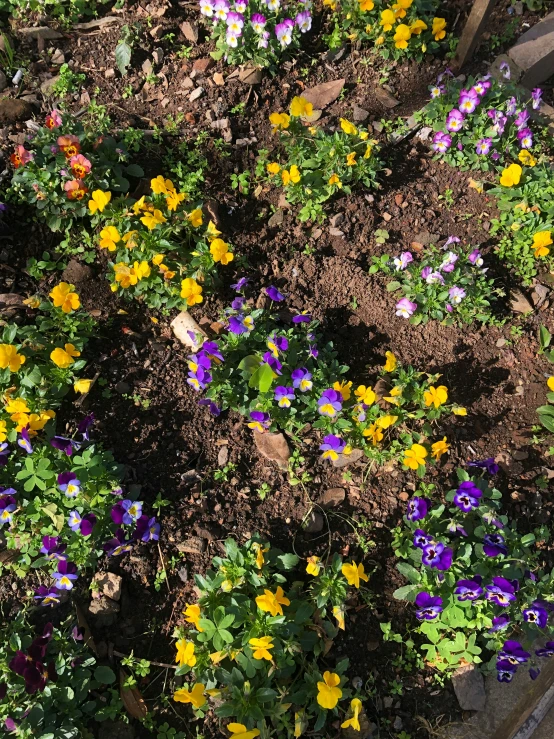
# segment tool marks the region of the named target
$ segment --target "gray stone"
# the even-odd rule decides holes
[[[42,94],[47,97],[54,95],[54,87],[61,77],[58,75],[56,75],[43,81],[40,87]]]
[[[330,226],[333,227],[337,227],[343,222],[345,217],[344,213],[340,212],[330,217],[329,222]]]
[[[353,110],[353,121],[360,123],[366,120],[369,116],[369,111],[366,110],[357,105],[354,105]]]
[[[306,533],[318,533],[322,531],[324,526],[324,519],[322,515],[316,511],[312,510],[309,514],[304,524],[304,529]]]
[[[218,455],[218,467],[224,467],[227,463],[229,456],[229,448],[226,444],[220,448]]]
[[[109,572],[106,573],[96,574],[93,579],[100,589],[103,595],[114,601],[119,601],[121,597],[122,579],[119,575]]]
[[[278,209],[270,218],[268,221],[268,227],[272,228],[276,227],[282,224],[284,219],[284,214],[282,210]]]
[[[262,69],[252,64],[247,64],[239,69],[239,80],[245,84],[256,85],[261,83],[263,74]]]
[[[191,554],[199,555],[203,553],[206,547],[206,543],[205,540],[199,537],[189,537],[186,541],[177,543],[176,548],[181,552]]]
[[[89,612],[93,615],[101,616],[117,614],[120,610],[120,606],[117,602],[106,596],[102,596],[92,600],[89,606]]]
[[[337,228],[333,227],[329,228],[329,234],[334,237],[340,237],[340,238],[344,237],[344,232],[341,230]]]
[[[63,34],[50,28],[45,26],[39,27],[31,27],[18,29],[18,33],[28,38],[32,38],[46,40],[55,40],[63,38]]]
[[[152,54],[153,60],[156,65],[160,65],[163,61],[164,57],[164,52],[162,48],[158,47],[153,50]]]
[[[151,74],[153,70],[153,66],[152,63],[150,59],[146,59],[142,64],[142,69],[143,73],[147,76]]]
[[[452,675],[452,681],[455,693],[461,708],[465,710],[481,711],[485,710],[486,696],[483,675],[475,665],[464,665],[456,670]]]
[[[489,72],[493,78],[501,82],[505,80],[504,74],[499,67],[505,63],[509,64],[510,70],[511,81],[518,82],[522,76],[523,72],[512,58],[505,54],[501,54],[494,60],[489,69]]]
[[[387,109],[391,109],[399,105],[400,103],[390,92],[383,87],[377,87],[375,91],[375,95],[378,101]]]
[[[182,86],[186,89],[192,89],[194,88],[194,84],[193,80],[189,77],[185,77],[182,83]]]
[[[230,128],[230,122],[229,118],[224,118],[212,121],[211,120],[210,127],[215,130],[225,130]]]
[[[62,50],[58,48],[54,52],[51,60],[54,65],[59,66],[60,66],[65,63],[65,56]]]
[[[202,97],[204,93],[204,89],[201,87],[199,87],[194,90],[193,90],[189,96],[189,102],[193,102],[197,100],[201,97]]]
[[[513,47],[508,52],[509,56],[524,73],[521,81],[524,86],[531,88],[543,82],[554,74],[554,12],[552,12],[521,36]]]
[[[351,453],[347,455],[343,454],[339,455],[338,460],[332,460],[333,467],[338,468],[342,468],[350,466],[358,462],[364,456],[362,450],[358,449],[353,449]]]
[[[117,392],[121,394],[126,394],[130,392],[131,388],[130,384],[126,382],[122,381],[119,381],[115,386],[116,393]]]
[[[319,497],[318,504],[324,509],[336,507],[340,505],[345,499],[346,495],[345,488],[337,488],[328,489]]]
[[[198,24],[185,21],[180,26],[181,31],[187,40],[191,43],[196,44],[198,40],[199,36]]]
[[[109,68],[105,70],[104,75],[104,76],[106,79],[110,79],[115,78],[115,69],[113,68]]]
[[[4,98],[0,100],[0,124],[10,124],[30,118],[33,113],[33,109],[30,103],[19,99],[9,98]]]

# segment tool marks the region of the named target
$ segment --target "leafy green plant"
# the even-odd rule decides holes
[[[53,85],[52,88],[52,92],[61,98],[64,98],[71,93],[78,90],[86,80],[86,75],[75,73],[69,66],[69,65],[65,63],[60,66],[59,77]]]
[[[547,378],[547,386],[549,390],[546,397],[548,403],[536,409],[541,424],[550,432],[554,434],[554,376]],[[551,339],[551,335],[545,326],[541,325],[539,331],[540,353],[545,355],[549,362],[554,364],[554,349],[550,349]]]
[[[121,75],[125,76],[131,63],[131,58],[134,45],[137,39],[138,31],[136,27],[125,24],[121,28],[120,38],[115,50],[115,56],[116,64]]]

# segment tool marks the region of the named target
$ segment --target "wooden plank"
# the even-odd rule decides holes
[[[456,55],[452,65],[455,70],[460,70],[472,56],[479,43],[486,24],[498,0],[475,0],[469,17],[458,45]]]

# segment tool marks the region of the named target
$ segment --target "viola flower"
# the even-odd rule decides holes
[[[424,546],[422,549],[422,563],[432,568],[435,568],[441,571],[444,571],[449,569],[452,563],[453,557],[453,549],[446,547],[441,541]]]
[[[340,684],[340,677],[338,674],[327,671],[323,675],[323,681],[316,682],[318,690],[317,699],[318,704],[323,708],[327,710],[333,710],[342,696],[342,690],[338,687]]]
[[[293,387],[277,386],[274,392],[275,399],[281,408],[291,408],[291,401],[295,399],[294,389]]]
[[[522,615],[525,622],[536,625],[541,629],[545,628],[548,622],[548,611],[542,606],[535,601],[532,606],[522,611]]]
[[[235,8],[238,13],[245,13],[247,9],[248,5],[248,0],[237,0],[235,3]]]
[[[475,266],[482,267],[484,263],[484,261],[478,248],[475,248],[468,256],[468,261]]]
[[[63,555],[68,545],[59,543],[59,537],[44,536],[42,540],[42,545],[40,552],[50,560],[56,559],[60,560],[67,559],[66,555]]]
[[[436,619],[443,610],[442,605],[443,601],[441,597],[434,597],[426,592],[421,592],[416,596],[415,603],[417,608],[416,613],[416,617],[421,621],[430,621]]]
[[[513,95],[508,101],[506,107],[506,112],[508,116],[512,116],[515,115],[517,108],[517,100]]]
[[[135,524],[142,514],[142,503],[138,501],[132,501],[128,499],[121,501],[120,505],[123,510],[122,523],[128,525]]]
[[[345,442],[339,437],[333,434],[329,434],[324,437],[322,443],[319,448],[323,452],[322,459],[329,459],[335,462],[343,452],[346,446]]]
[[[77,569],[75,564],[66,560],[62,560],[58,562],[58,571],[53,573],[53,577],[56,581],[56,587],[60,590],[71,590],[73,587],[73,582],[78,578]]]
[[[309,11],[302,11],[298,13],[295,19],[295,24],[299,29],[301,33],[307,33],[311,29],[312,23],[312,17]]]
[[[536,656],[541,657],[550,657],[554,656],[554,641],[548,641],[543,648],[540,648],[535,651]]]
[[[212,17],[214,13],[214,8],[215,6],[213,0],[200,0],[200,11],[202,15],[208,18]]]
[[[257,606],[264,612],[269,612],[274,617],[278,615],[283,616],[283,605],[288,606],[290,605],[290,600],[284,596],[284,591],[279,585],[274,593],[267,589],[264,589],[264,594],[259,596],[255,599]]]
[[[174,701],[192,705],[195,710],[202,708],[207,702],[204,693],[205,689],[205,685],[196,682],[190,691],[186,688],[178,689],[173,696]],[[245,731],[248,735],[248,739],[253,739],[253,737],[259,735],[259,730],[254,730],[250,732],[246,732],[246,727],[241,724],[232,724],[228,724],[227,728],[234,727],[239,727]]]
[[[369,579],[364,570],[364,565],[361,563],[357,564],[353,562],[351,563],[344,563],[342,566],[341,571],[350,586],[353,586],[357,589],[359,589],[361,580],[367,583]]]
[[[276,337],[273,335],[268,338],[267,345],[270,350],[271,354],[276,358],[278,358],[280,352],[285,352],[288,348],[288,339],[285,337]]]
[[[407,467],[415,471],[421,466],[425,466],[425,459],[428,454],[427,450],[421,444],[414,443],[411,448],[404,451],[404,455],[403,464]]]
[[[291,378],[293,382],[293,387],[299,389],[302,393],[312,389],[313,384],[312,379],[312,375],[307,368],[299,368],[294,370],[291,374]]]
[[[505,543],[504,537],[500,534],[496,533],[497,534],[485,534],[483,541],[483,548],[484,552],[487,556],[492,557],[508,554],[508,549]]]
[[[490,151],[492,144],[492,138],[482,138],[477,142],[476,149],[476,153],[479,155],[488,155]]]
[[[320,414],[334,419],[338,413],[342,410],[342,395],[334,389],[326,389],[318,400],[318,409]]]
[[[254,328],[254,324],[253,319],[249,316],[244,316],[240,314],[236,316],[231,316],[229,319],[229,325],[228,327],[229,331],[237,335],[248,333]]]
[[[497,663],[496,667],[497,671],[497,681],[502,682],[508,683],[512,681],[514,675],[517,670],[517,667],[512,665],[511,663],[505,660],[502,660]]]
[[[269,351],[264,353],[262,357],[262,361],[260,364],[266,363],[273,371],[277,375],[282,375],[282,363],[278,359],[273,356],[272,352]]]
[[[234,254],[229,249],[229,245],[220,238],[215,238],[210,245],[210,252],[213,258],[216,263],[220,262],[224,267],[234,259]]]
[[[404,252],[399,255],[401,256],[393,258],[393,264],[394,262],[397,271],[405,270],[409,263],[413,262],[413,255],[409,252]]]
[[[307,311],[303,311],[302,313],[292,317],[292,324],[309,323],[312,321],[312,315]]]
[[[323,566],[320,562],[320,558],[314,555],[307,558],[308,563],[306,569],[306,573],[311,575],[315,577],[319,576],[321,570]]]
[[[210,412],[214,417],[218,417],[221,413],[221,409],[214,401],[205,398],[198,401],[198,405],[203,406],[207,406]]]
[[[432,455],[438,461],[442,455],[448,452],[450,448],[450,444],[448,444],[446,440],[446,435],[443,439],[436,442],[431,445]]]
[[[230,8],[229,2],[226,0],[216,0],[214,6],[214,10],[215,18],[225,21]]]
[[[486,470],[488,474],[492,475],[496,475],[499,471],[500,468],[493,458],[488,458],[488,459],[481,461],[468,462],[466,466],[480,468]]]
[[[444,278],[441,273],[437,271],[433,271],[431,267],[427,266],[422,269],[421,274],[422,279],[424,279],[427,284],[439,283],[444,286]]]
[[[283,49],[287,47],[292,41],[292,34],[294,27],[294,22],[290,19],[286,19],[280,23],[276,24],[275,29],[275,34],[281,45]]]
[[[73,174],[77,180],[83,180],[85,176],[89,174],[92,168],[91,162],[85,157],[81,154],[77,154],[69,159],[69,166],[71,167]]]
[[[4,495],[0,500],[0,527],[6,524],[11,524],[13,516],[13,514],[17,507],[16,501],[14,497],[10,495]]]
[[[250,418],[253,420],[247,423],[248,427],[260,433],[264,433],[271,425],[271,421],[269,413],[265,412],[257,411],[250,412]]]
[[[237,292],[239,292],[243,290],[250,281],[250,279],[246,277],[241,277],[236,283],[231,285],[232,288]]]
[[[410,318],[414,313],[417,309],[417,303],[412,302],[407,298],[403,298],[396,303],[396,315],[406,318]]]
[[[505,80],[510,80],[511,76],[511,71],[509,63],[507,61],[503,61],[500,65],[499,69],[503,76]]]
[[[530,149],[533,145],[533,136],[532,131],[528,128],[524,128],[518,131],[517,135],[520,145],[522,149]]]
[[[89,191],[84,182],[80,180],[73,179],[64,183],[64,190],[69,200],[82,200]]]
[[[475,509],[479,506],[482,495],[482,491],[471,481],[466,481],[461,483],[456,492],[453,502],[459,509],[466,513],[467,513]]]
[[[51,446],[59,450],[65,452],[66,456],[71,456],[74,449],[78,449],[81,445],[79,443],[65,437],[58,436],[54,436],[50,441]]]
[[[267,22],[266,18],[261,14],[256,13],[251,16],[251,24],[255,32],[259,34],[263,33]]]
[[[34,599],[40,602],[42,606],[46,607],[56,605],[60,602],[61,593],[55,586],[48,587],[41,585],[35,591]]]
[[[449,297],[451,301],[455,306],[461,303],[462,299],[466,297],[466,293],[464,289],[454,286],[449,289]]]
[[[489,633],[495,633],[504,629],[510,624],[510,620],[508,616],[504,615],[500,615],[492,619],[492,626],[489,630]]]
[[[272,662],[273,658],[269,650],[273,649],[275,645],[273,643],[273,637],[269,636],[265,636],[263,637],[250,639],[248,643],[253,649],[253,659],[261,660],[263,659]]]
[[[424,498],[415,496],[409,501],[407,505],[406,517],[409,521],[414,522],[425,518],[429,509],[429,502]]]
[[[516,600],[516,589],[513,583],[502,577],[492,577],[492,584],[486,585],[486,599],[503,608],[508,607],[510,603]]]
[[[258,48],[260,48],[267,49],[268,47],[270,35],[271,34],[267,31],[263,31],[258,42]],[[285,126],[283,127],[287,127],[289,126]],[[274,131],[276,130],[275,128]]]
[[[185,666],[193,667],[196,665],[197,659],[195,655],[195,646],[193,642],[180,639],[175,644],[177,651],[175,661],[179,666]]]
[[[360,712],[362,709],[362,703],[359,698],[355,698],[351,700],[350,709],[352,712],[352,717],[344,721],[341,725],[341,729],[351,728],[359,732],[361,731],[361,727],[359,719]],[[364,0],[367,2],[368,0]],[[372,2],[372,0],[368,1]]]
[[[507,640],[497,655],[499,660],[505,660],[515,667],[516,667],[520,664],[524,664],[531,658],[531,654],[523,648],[520,642],[513,640]]]
[[[381,12],[380,24],[383,26],[383,31],[387,32],[391,30],[396,22],[396,17],[394,11],[387,9]]]
[[[395,33],[393,38],[395,42],[395,47],[399,49],[405,49],[408,47],[408,43],[412,35],[411,27],[405,24],[400,24],[395,28]]]
[[[538,110],[540,108],[542,97],[543,91],[539,88],[535,88],[532,92],[532,106],[534,110]]]
[[[196,371],[189,371],[188,375],[187,382],[196,392],[200,392],[200,391],[205,389],[212,380],[212,376],[211,373],[207,372],[203,367],[199,366]]]
[[[439,97],[443,94],[445,93],[446,89],[444,86],[440,85],[434,85],[436,86],[431,86],[427,89],[429,89],[431,94],[431,98],[434,99]]]
[[[452,144],[452,137],[448,133],[442,132],[437,132],[433,138],[433,143],[432,145],[434,150],[440,153],[445,153],[449,149]]]
[[[20,433],[20,437],[17,441],[18,446],[25,450],[29,454],[33,454],[33,448],[30,441],[29,434],[28,425],[22,429]]]
[[[82,519],[80,513],[76,510],[71,511],[68,519],[68,524],[72,531],[77,532],[79,531]]]
[[[125,534],[122,529],[118,529],[116,532],[114,537],[103,545],[104,550],[108,556],[117,556],[131,551],[132,547],[131,543],[125,539]]]
[[[20,167],[24,167],[26,164],[34,159],[34,154],[31,152],[26,150],[24,146],[18,145],[15,150],[10,156],[10,161],[17,170]]]
[[[421,529],[417,529],[414,531],[413,542],[414,546],[417,548],[423,549],[423,547],[428,545],[434,543],[434,538],[430,535],[426,534],[426,532]]]
[[[137,522],[136,530],[133,534],[133,538],[142,540],[144,542],[148,542],[154,540],[159,540],[160,524],[156,522],[155,516],[150,518],[146,515],[141,515]]]
[[[285,297],[278,289],[273,286],[268,286],[265,290],[266,295],[274,302],[279,302],[284,301]]]
[[[500,184],[505,187],[512,187],[519,184],[521,177],[522,173],[522,169],[520,165],[514,163],[510,165],[502,171],[500,180]]]
[[[193,306],[202,302],[203,301],[202,288],[195,279],[188,277],[182,281],[181,286],[180,296],[185,299],[188,306]]]
[[[483,579],[477,575],[472,579],[463,579],[458,581],[454,591],[457,596],[459,601],[471,601],[476,600],[482,596],[484,592],[484,590],[481,585]]]
[[[59,110],[53,109],[46,117],[45,122],[45,126],[50,129],[57,128],[61,126],[63,122],[61,115]]]
[[[232,33],[240,36],[244,25],[244,17],[240,13],[232,11],[228,13],[226,20],[228,34]]]
[[[530,118],[530,112],[526,109],[522,109],[524,110],[518,111],[517,115],[514,121],[514,124],[518,130],[529,127],[527,125]]]
[[[479,103],[479,98],[476,92],[472,89],[470,90],[462,90],[460,95],[459,104],[459,109],[464,115],[473,113]],[[458,128],[453,130],[459,130]]]
[[[470,89],[474,92],[481,97],[485,95],[491,87],[491,82],[488,80],[480,80]]]
[[[439,41],[445,38],[446,34],[446,19],[442,18],[434,17],[432,23],[432,33],[436,41]]]

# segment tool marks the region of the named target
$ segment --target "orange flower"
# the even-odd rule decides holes
[[[68,199],[73,200],[82,200],[83,198],[89,191],[82,180],[72,180],[65,182],[64,189],[67,195]]]
[[[60,149],[68,160],[80,153],[80,142],[77,136],[71,135],[63,135],[57,138],[57,144]]]

